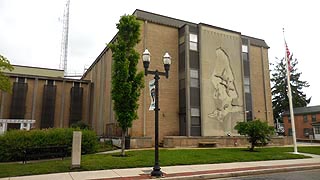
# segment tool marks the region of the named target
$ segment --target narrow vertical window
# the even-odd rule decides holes
[[[189,35],[190,41],[190,50],[197,51],[198,51],[197,45],[198,41],[198,36],[195,34],[191,34]]]

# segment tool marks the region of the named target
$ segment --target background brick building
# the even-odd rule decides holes
[[[293,108],[294,113],[294,117],[296,133],[296,138],[303,139],[312,139],[317,138],[315,139],[320,139],[320,106],[309,106],[311,107],[307,107]],[[282,114],[285,131],[285,135],[292,136],[291,122],[290,113],[286,112]]]
[[[0,119],[2,119],[3,123],[8,119],[25,120],[36,120],[32,128],[39,128],[68,127],[75,122],[82,121],[89,123],[91,123],[89,119],[90,94],[90,81],[63,78],[63,70],[50,69],[44,68],[21,66],[14,65],[14,70],[11,72],[6,72],[13,84],[11,93],[0,91]],[[20,129],[20,123],[8,123],[6,129]]]

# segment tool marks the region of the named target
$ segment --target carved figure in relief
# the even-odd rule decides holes
[[[225,123],[226,117],[229,113],[236,112],[241,112],[240,104],[239,106],[238,101],[239,96],[234,82],[235,78],[231,67],[229,58],[225,51],[221,48],[216,49],[216,62],[210,79],[212,84],[213,106],[214,106],[212,112],[208,114],[208,117],[212,118],[219,121],[223,124]]]

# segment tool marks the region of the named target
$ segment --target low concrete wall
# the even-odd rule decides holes
[[[274,136],[276,137],[272,137],[272,138],[268,145],[271,146],[278,146],[291,145],[293,144],[293,140],[292,136]]]
[[[219,147],[245,147],[249,146],[249,144],[246,137],[242,136],[229,136],[231,137],[226,136],[200,137],[201,136],[196,137],[176,136],[165,136],[164,138],[164,142],[163,146],[167,148],[182,147],[197,147],[199,146],[199,142],[217,142],[216,146]],[[286,137],[273,137],[271,141],[272,142],[269,142],[268,146],[282,146],[292,144],[292,138],[290,137],[284,136]]]
[[[130,137],[130,149],[149,148],[152,147],[152,137]],[[121,137],[115,137],[110,139],[112,139],[112,141],[113,145],[119,148],[121,148]]]
[[[130,142],[130,147],[131,149],[144,148],[148,148],[152,147],[152,138],[150,137],[131,137]]]

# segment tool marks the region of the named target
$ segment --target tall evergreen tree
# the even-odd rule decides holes
[[[274,119],[276,121],[282,122],[281,114],[285,111],[289,111],[289,101],[287,93],[288,88],[287,85],[287,78],[286,63],[285,58],[280,59],[276,58],[276,64],[270,64],[273,65],[271,83],[272,81],[272,103],[273,107]],[[291,66],[290,71],[290,82],[292,94],[292,99],[293,107],[305,107],[310,102],[311,98],[307,98],[306,94],[305,94],[302,89],[309,86],[308,82],[300,80],[301,72],[298,72],[297,66],[298,64],[298,59],[293,59],[291,54],[290,61]]]
[[[11,84],[9,78],[3,74],[3,71],[6,70],[12,71],[13,69],[13,68],[10,63],[8,59],[1,55],[0,56],[0,90],[7,92],[11,92]]]
[[[125,157],[125,137],[127,129],[132,126],[132,121],[138,118],[137,111],[139,104],[136,102],[139,100],[140,92],[141,88],[143,88],[143,72],[137,72],[137,67],[138,61],[140,57],[139,53],[134,50],[135,46],[140,40],[140,25],[135,16],[129,15],[125,15],[120,18],[119,24],[118,22],[117,26],[118,32],[116,39],[116,41],[109,46],[112,51],[113,62],[112,69],[112,90],[111,90],[113,102],[114,109],[117,121],[122,130],[122,148],[121,155]]]

